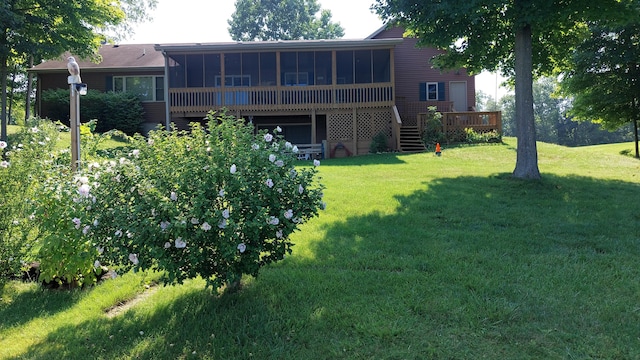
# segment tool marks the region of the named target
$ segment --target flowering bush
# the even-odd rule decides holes
[[[74,267],[82,277],[88,276],[92,267],[104,264],[118,264],[122,270],[155,268],[166,272],[166,281],[172,283],[199,276],[207,280],[207,285],[215,288],[238,281],[243,274],[257,275],[260,267],[282,259],[292,250],[289,237],[302,223],[315,216],[322,207],[322,186],[315,182],[316,168],[299,169],[295,167],[297,149],[278,134],[270,134],[264,131],[255,135],[253,127],[224,114],[216,116],[210,113],[206,128],[194,123],[190,131],[152,131],[147,138],[136,136],[131,139],[131,148],[115,159],[91,163],[72,182],[49,184],[43,192],[48,193],[40,204],[42,218],[55,206],[66,209],[60,219],[47,218],[49,232],[41,253],[43,264],[41,268],[45,276],[73,276]]]
[[[7,142],[0,141],[0,194],[2,194],[2,203],[0,203],[0,283],[17,274],[22,266],[29,260],[29,254],[33,246],[33,233],[36,229],[33,215],[27,200],[34,195],[39,184],[47,170],[51,158],[43,155],[51,153],[58,138],[58,133],[55,127],[51,122],[34,118],[28,120],[25,126],[17,133],[10,136]]]

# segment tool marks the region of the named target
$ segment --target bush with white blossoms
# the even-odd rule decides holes
[[[130,149],[118,158],[90,165],[73,181],[73,190],[57,191],[71,200],[64,205],[72,209],[57,226],[58,236],[75,237],[73,246],[86,257],[85,265],[117,264],[122,268],[165,270],[166,282],[173,283],[200,276],[216,289],[225,284],[236,284],[243,274],[257,275],[262,266],[281,260],[291,251],[292,243],[288,237],[323,207],[322,194],[323,186],[316,181],[318,161],[312,167],[296,168],[297,149],[278,133],[270,134],[265,131],[254,134],[253,126],[227,115],[210,113],[206,127],[193,123],[190,131],[151,131],[148,137],[137,136],[132,139]]]
[[[33,259],[28,256],[34,246],[32,233],[37,224],[34,220],[34,216],[27,200],[35,193],[41,180],[47,172],[48,167],[47,163],[51,161],[50,155],[58,138],[58,133],[54,124],[45,120],[34,118],[28,120],[26,124],[18,133],[10,135],[8,141],[0,141],[0,207],[0,284],[8,278],[16,275],[25,264]]]

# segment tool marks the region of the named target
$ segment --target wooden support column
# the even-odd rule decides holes
[[[316,115],[316,110],[314,109],[312,109],[311,116],[311,143],[314,144],[317,142],[316,133],[317,133],[316,128],[317,128]]]

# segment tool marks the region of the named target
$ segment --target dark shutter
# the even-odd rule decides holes
[[[438,101],[445,101],[445,83],[443,82],[439,82],[438,85]]]
[[[113,91],[113,76],[106,76],[105,79],[105,92]]]
[[[427,101],[427,87],[425,82],[421,82],[423,83],[419,83],[419,101]]]

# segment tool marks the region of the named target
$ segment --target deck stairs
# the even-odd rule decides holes
[[[400,127],[400,151],[409,153],[422,152],[427,150],[422,140],[421,135],[417,126],[406,126],[404,125]]]

